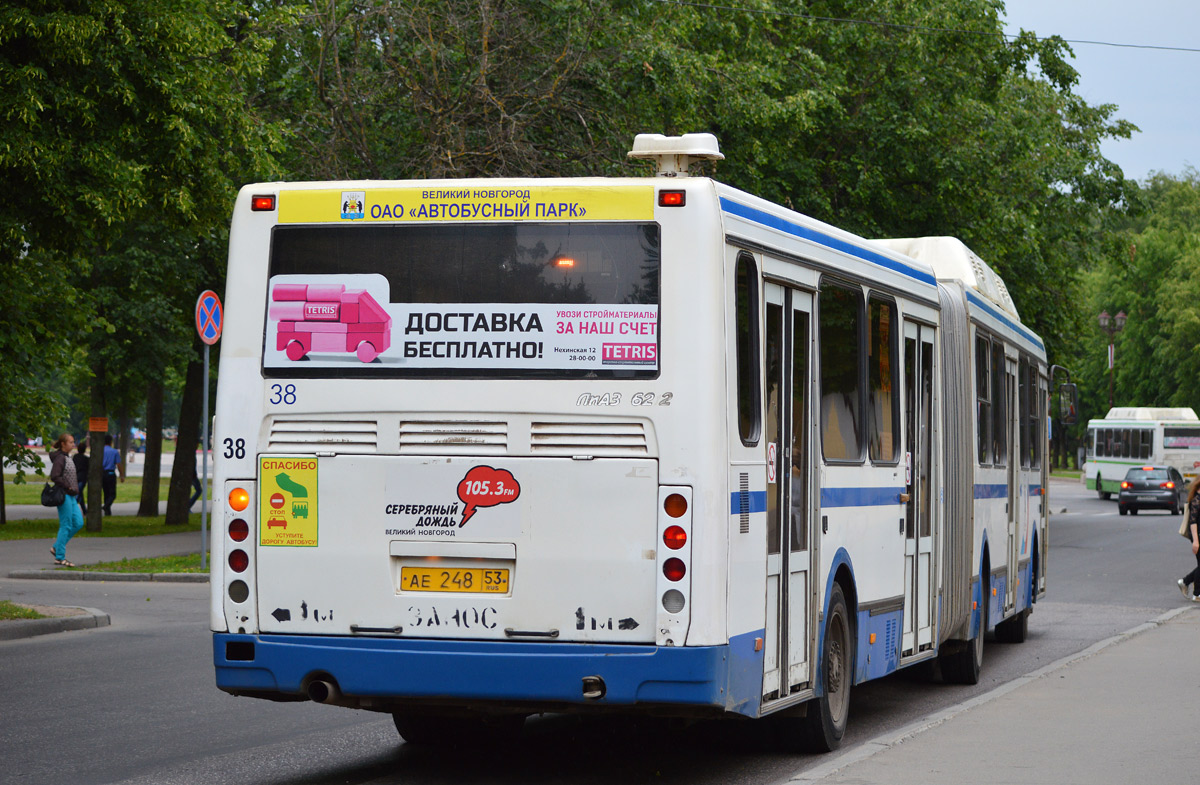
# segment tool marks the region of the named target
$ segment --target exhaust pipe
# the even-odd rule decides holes
[[[308,685],[307,692],[309,699],[318,703],[331,704],[335,704],[341,701],[343,697],[341,692],[336,683],[324,680],[313,680]]]

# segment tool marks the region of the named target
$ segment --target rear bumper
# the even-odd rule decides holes
[[[1138,495],[1122,493],[1118,497],[1119,505],[1132,509],[1170,509],[1179,505],[1178,497],[1173,494],[1154,494]]]
[[[371,638],[298,635],[242,635],[215,632],[213,640],[217,687],[227,692],[270,698],[303,695],[309,679],[332,677],[347,698],[368,698],[383,705],[426,704],[519,705],[533,711],[614,707],[676,707],[683,715],[703,711],[757,714],[757,695],[731,696],[731,681],[739,692],[755,693],[761,685],[761,662],[746,661],[737,638],[727,646],[679,647]],[[603,679],[606,689],[603,699],[583,697],[583,678],[597,676]],[[757,685],[752,676],[757,666]]]

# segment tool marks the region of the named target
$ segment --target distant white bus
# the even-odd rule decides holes
[[[226,692],[275,700],[307,700],[390,713],[405,740],[443,744],[465,730],[513,728],[534,712],[636,712],[687,717],[779,717],[795,744],[831,750],[846,728],[852,686],[937,657],[947,681],[977,682],[987,630],[1003,640],[1023,641],[1032,604],[1046,591],[1046,426],[1051,373],[1041,339],[1022,323],[1000,277],[954,238],[868,241],[710,179],[686,176],[688,158],[720,157],[714,137],[638,137],[633,155],[657,160],[663,177],[256,184],[241,190],[231,228],[216,424],[217,531],[213,537],[211,618],[217,686]]]
[[[1120,484],[1129,469],[1146,465],[1164,465],[1176,468],[1189,483],[1194,479],[1200,466],[1200,421],[1192,408],[1130,407],[1113,407],[1103,419],[1089,420],[1085,439],[1086,459],[1083,469],[1087,488],[1097,491],[1101,499],[1108,499],[1120,490]]]

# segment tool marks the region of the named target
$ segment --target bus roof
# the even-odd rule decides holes
[[[930,265],[939,281],[953,280],[962,282],[1019,322],[1020,318],[1014,303],[1001,277],[992,270],[989,265],[957,238],[946,236],[933,237],[878,239],[874,242]]]
[[[1199,421],[1197,415],[1193,409],[1189,407],[1172,408],[1160,407],[1115,407],[1110,409],[1104,419],[1109,420],[1174,421]]]

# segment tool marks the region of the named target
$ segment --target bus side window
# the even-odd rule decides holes
[[[897,460],[899,433],[899,391],[897,379],[899,364],[897,356],[897,322],[896,303],[873,296],[869,299],[868,376],[869,455],[874,462],[889,463]]]
[[[862,336],[863,308],[861,290],[841,284],[823,283],[819,296],[820,379],[821,389],[820,411],[823,455],[826,460],[857,462],[863,458],[862,398],[863,388]]]
[[[994,447],[993,451],[994,465],[998,467],[1002,467],[1007,465],[1008,416],[1007,411],[1008,403],[1005,388],[1005,352],[1002,342],[996,341],[992,343],[992,388],[995,392],[993,400],[993,428],[992,432]]]
[[[993,425],[992,420],[992,399],[990,381],[990,342],[985,336],[976,336],[976,354],[975,358],[977,407],[977,457],[979,465],[984,466],[991,464],[991,459],[993,446],[991,433]]]
[[[741,254],[738,258],[735,271],[735,284],[738,418],[740,439],[745,446],[752,446],[758,443],[761,425],[760,406],[759,330],[759,290],[758,273],[755,261],[749,254]]]

